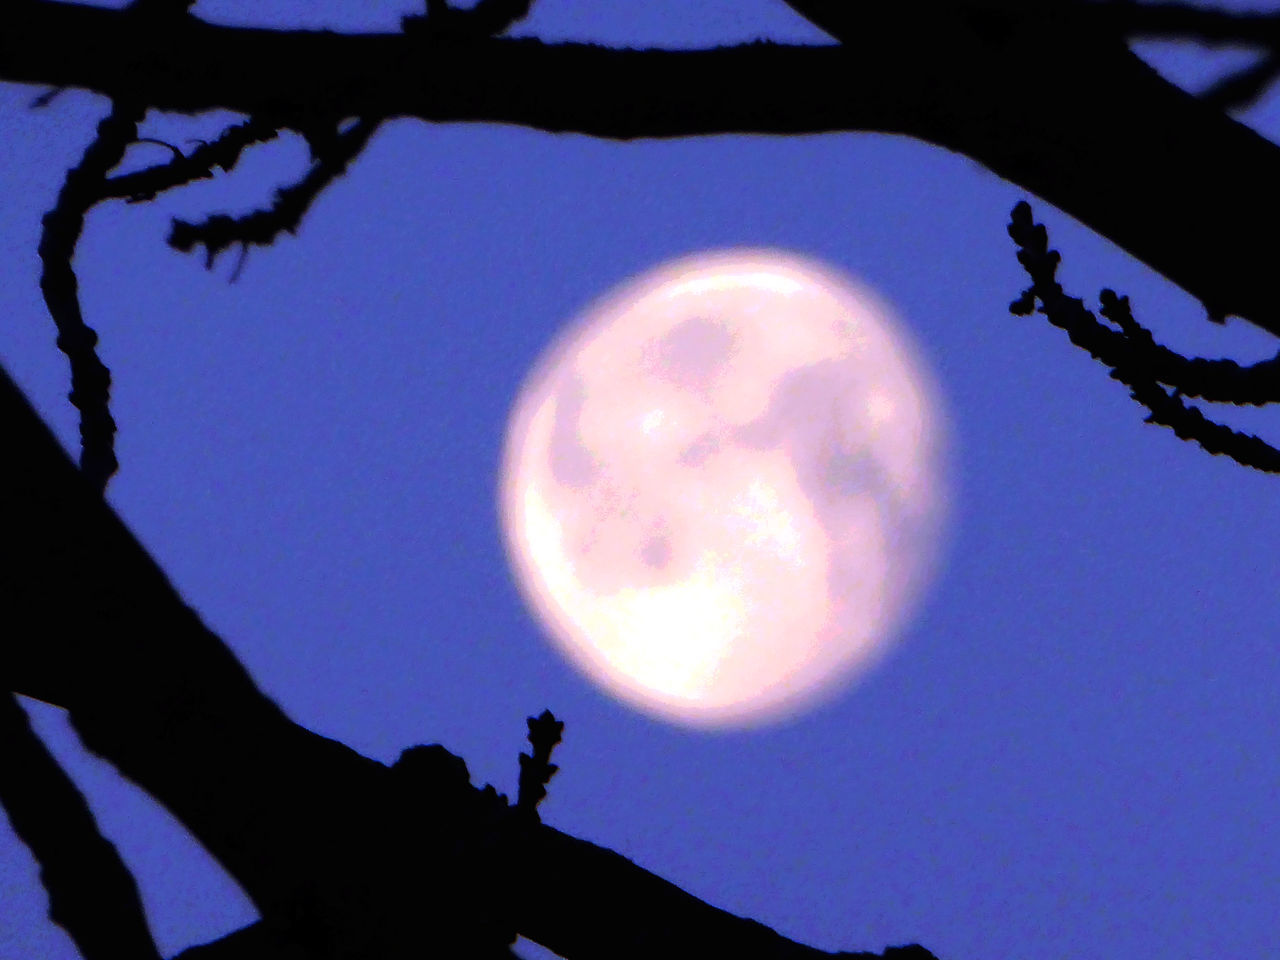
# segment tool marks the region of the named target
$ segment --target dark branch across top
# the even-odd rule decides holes
[[[954,150],[1059,207],[1188,291],[1215,319],[1236,313],[1280,335],[1280,287],[1271,283],[1273,251],[1255,242],[1250,223],[1280,221],[1280,191],[1273,189],[1280,148],[1210,105],[1166,82],[1127,49],[1118,33],[1066,29],[1030,15],[1011,29],[991,31],[952,20],[875,16],[876,4],[841,7],[838,46],[749,45],[693,51],[635,50],[512,39],[441,40],[397,34],[355,34],[220,27],[187,17],[155,26],[125,12],[43,0],[24,0],[0,6],[0,80],[78,87],[172,111],[237,110],[283,126],[309,127],[324,119],[414,117],[433,122],[492,122],[621,140],[731,133],[790,134],[847,131],[898,133]]]

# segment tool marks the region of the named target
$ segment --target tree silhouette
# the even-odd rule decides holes
[[[183,958],[505,956],[518,933],[566,957],[829,956],[708,905],[613,853],[539,823],[537,813],[561,727],[549,713],[532,720],[516,802],[472,785],[464,761],[438,746],[411,746],[391,768],[297,725],[266,697],[224,644],[206,628],[100,496],[116,466],[106,371],[80,309],[71,261],[87,212],[110,198],[139,202],[234,166],[243,152],[287,129],[305,136],[312,166],[261,212],[174,223],[169,244],[214,259],[300,229],[310,204],[358,155],[383,120],[488,121],[623,140],[718,133],[898,132],[963,154],[1070,214],[1198,298],[1213,322],[1234,314],[1280,336],[1280,289],[1270,281],[1269,251],[1246,226],[1276,218],[1280,195],[1271,184],[1278,148],[1227,115],[1260,94],[1280,70],[1280,17],[1111,0],[909,0],[883,5],[824,0],[785,0],[839,43],[825,46],[749,45],[692,51],[614,49],[501,37],[530,10],[528,0],[483,0],[466,11],[432,0],[397,33],[350,35],[213,26],[191,15],[184,0],[138,0],[118,11],[45,0],[13,0],[0,11],[0,80],[99,91],[113,106],[43,223],[41,287],[72,369],[72,401],[81,413],[82,458],[78,471],[6,376],[0,382],[6,463],[0,480],[7,548],[0,563],[0,594],[13,622],[39,624],[40,643],[8,644],[0,664],[8,690],[64,707],[84,744],[172,811],[249,894],[262,919]],[[1280,473],[1280,452],[1216,424],[1181,398],[1260,405],[1278,400],[1277,359],[1250,367],[1183,357],[1155,343],[1122,296],[1103,290],[1098,319],[1056,283],[1057,255],[1023,203],[1008,228],[1032,284],[1010,307],[1023,315],[1038,310],[1109,367],[1156,422],[1249,466]],[[0,702],[0,801],[41,865],[53,915],[87,957],[156,956],[132,879],[75,788],[31,731],[15,699]],[[1260,61],[1194,97],[1165,81],[1126,48],[1133,36],[1190,37],[1257,47]],[[113,175],[148,109],[197,113],[219,107],[247,116],[217,139],[147,170]],[[929,958],[922,946],[845,957]]]

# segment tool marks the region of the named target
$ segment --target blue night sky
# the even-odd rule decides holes
[[[921,942],[944,960],[1260,957],[1274,950],[1280,835],[1273,825],[1280,780],[1280,651],[1273,628],[1280,479],[1249,472],[1147,425],[1124,389],[1042,318],[1012,318],[1005,306],[1027,284],[1004,226],[1022,192],[956,154],[891,136],[723,137],[621,144],[507,128],[398,121],[385,126],[348,174],[321,198],[297,235],[251,253],[240,280],[229,284],[234,253],[213,268],[164,246],[170,218],[255,209],[305,168],[306,146],[292,135],[248,153],[236,172],[139,206],[107,205],[92,214],[78,260],[86,313],[114,375],[120,470],[108,497],[185,596],[296,721],[388,763],[410,744],[439,741],[467,760],[475,780],[513,794],[527,716],[549,707],[568,724],[543,817],[555,827],[614,849],[708,901],[826,950]],[[494,501],[505,418],[526,371],[569,319],[617,282],[675,256],[726,245],[779,247],[845,268],[891,303],[934,370],[953,422],[953,518],[940,574],[894,652],[844,695],[785,723],[746,732],[692,731],[649,719],[601,693],[554,652],[521,602],[505,560]],[[42,111],[27,110],[38,88],[0,85],[0,358],[69,447],[76,435],[65,364],[37,290],[39,221],[106,107],[101,97],[67,92]],[[166,813],[77,746],[57,708],[27,705],[137,876],[162,952],[212,939],[254,919],[249,902]],[[823,37],[776,0],[540,0],[520,33],[632,45],[696,46],[756,38],[822,42]],[[1130,294],[1137,317],[1183,352],[1261,360],[1276,345],[1240,320],[1213,328],[1188,296],[1053,208],[1030,199],[1064,257],[1063,285],[1093,303],[1104,285]],[[0,817],[0,959],[74,957],[70,941],[48,922],[34,863]],[[195,13],[223,23],[392,30],[408,3],[202,0]],[[1155,65],[1193,90],[1242,56],[1190,47],[1141,46]],[[216,134],[233,116],[152,117],[144,132],[176,143]],[[1267,136],[1280,135],[1280,97],[1242,116]],[[1229,422],[1280,438],[1275,414],[1230,411]],[[163,160],[163,147],[139,145],[125,162],[134,167]]]

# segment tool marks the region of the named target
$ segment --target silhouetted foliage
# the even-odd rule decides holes
[[[549,711],[528,720],[531,754],[521,754],[518,800],[472,785],[465,762],[439,745],[409,747],[390,768],[294,724],[261,692],[228,649],[202,623],[100,497],[116,466],[107,372],[80,307],[72,258],[89,210],[109,198],[138,203],[234,166],[246,150],[291,130],[307,138],[313,164],[260,211],[174,223],[168,243],[183,252],[203,247],[208,266],[229,247],[263,246],[300,227],[314,199],[348,169],[386,118],[495,121],[624,140],[724,132],[795,133],[864,129],[905,134],[967,155],[1081,220],[1198,298],[1213,321],[1235,314],[1280,335],[1280,299],[1270,252],[1233,225],[1246,204],[1260,222],[1280,218],[1276,147],[1223,112],[1255,101],[1280,73],[1280,16],[1118,0],[934,0],[873,4],[833,0],[784,0],[840,43],[823,47],[760,43],[698,51],[624,50],[500,37],[529,13],[531,0],[481,0],[468,10],[431,0],[395,34],[357,35],[212,26],[191,15],[188,0],[138,0],[119,11],[46,0],[14,0],[0,8],[0,80],[51,85],[95,90],[112,98],[112,108],[43,221],[41,288],[71,367],[71,400],[80,413],[81,467],[77,472],[12,383],[0,374],[6,469],[0,471],[7,548],[0,562],[0,597],[14,622],[42,622],[42,643],[10,642],[0,664],[10,690],[65,707],[82,742],[172,811],[249,894],[262,919],[219,940],[180,953],[184,960],[505,956],[518,933],[570,959],[741,956],[931,960],[922,946],[889,947],[882,953],[825,954],[712,907],[615,854],[541,824],[536,809],[556,768],[549,760],[564,727]],[[1010,307],[1018,315],[1038,311],[1111,369],[1158,424],[1251,467],[1280,472],[1280,452],[1209,420],[1181,397],[1255,406],[1280,401],[1280,357],[1251,366],[1184,357],[1160,345],[1131,315],[1128,299],[1103,290],[1099,320],[1056,282],[1057,255],[1025,203],[1016,207],[1008,230],[1033,284]],[[35,737],[9,694],[0,701],[0,801],[41,866],[52,912],[88,958],[155,955],[131,875],[96,829],[84,800]],[[1261,58],[1194,97],[1160,78],[1125,47],[1133,36],[1189,38],[1254,46]],[[148,109],[198,112],[216,107],[247,115],[214,140],[135,173],[110,175],[133,143]],[[474,84],[437,83],[463,64]]]

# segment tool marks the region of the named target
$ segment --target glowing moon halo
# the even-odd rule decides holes
[[[788,715],[869,666],[890,640],[933,563],[943,514],[942,421],[929,379],[883,308],[871,296],[829,267],[776,250],[729,250],[683,259],[634,278],[597,303],[545,354],[523,385],[508,426],[499,504],[507,549],[522,592],[558,647],[598,684],[641,710],[680,724],[743,727]]]

